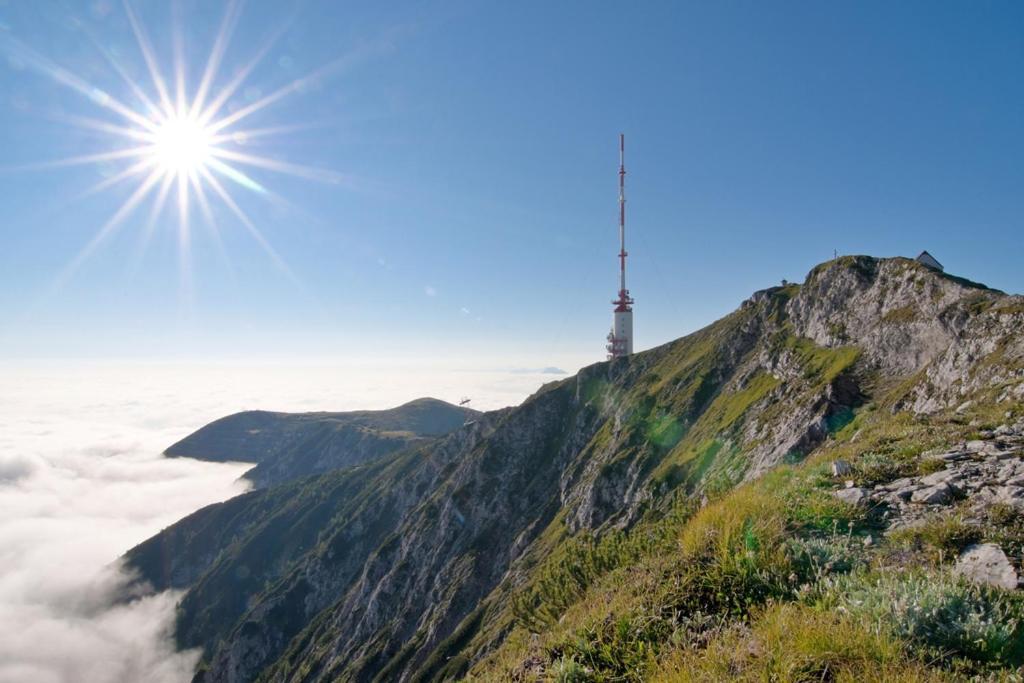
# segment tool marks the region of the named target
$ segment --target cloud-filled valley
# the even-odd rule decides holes
[[[116,605],[114,597],[126,584],[116,560],[124,551],[199,507],[235,495],[244,489],[237,479],[249,466],[163,458],[161,450],[198,427],[225,414],[249,408],[284,410],[339,410],[388,407],[428,393],[450,400],[469,395],[481,409],[517,402],[549,378],[498,371],[420,370],[390,367],[373,368],[161,365],[67,363],[8,364],[0,378],[0,635],[0,682],[109,683],[146,680],[156,683],[179,683],[190,680],[197,653],[175,652],[170,635],[177,596],[167,593]]]

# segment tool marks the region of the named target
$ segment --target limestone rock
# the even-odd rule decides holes
[[[868,500],[868,490],[858,487],[840,489],[834,493],[837,498],[852,505],[859,506],[866,505]]]
[[[847,476],[852,473],[853,469],[849,463],[843,460],[836,460],[831,463],[831,472],[832,476],[837,478]]]
[[[956,563],[954,571],[975,583],[1007,589],[1016,589],[1018,582],[1018,577],[1017,573],[1004,552],[998,545],[989,543],[971,545],[961,554]]]
[[[943,504],[949,501],[952,497],[952,491],[950,486],[944,482],[939,484],[916,490],[911,496],[911,502],[932,505]]]

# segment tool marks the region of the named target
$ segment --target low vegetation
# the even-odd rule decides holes
[[[599,538],[584,536],[565,544],[517,599],[514,631],[497,651],[470,670],[469,680],[636,681],[896,681],[1019,680],[1018,669],[1024,662],[1024,598],[1013,593],[971,585],[951,572],[951,562],[966,545],[997,536],[1011,544],[1024,518],[1009,506],[993,506],[984,525],[954,514],[884,537],[872,511],[847,505],[830,494],[834,484],[826,465],[838,456],[850,460],[858,484],[931,473],[925,451],[977,428],[955,414],[922,419],[868,408],[835,435],[826,448],[798,466],[780,466],[760,480],[723,493],[698,509],[678,505],[670,521],[646,521],[629,532],[616,531]]]

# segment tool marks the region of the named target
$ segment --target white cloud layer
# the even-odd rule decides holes
[[[125,583],[115,560],[129,548],[201,506],[235,495],[243,490],[236,480],[248,466],[163,458],[160,454],[168,445],[211,420],[242,409],[303,410],[343,410],[388,407],[426,394],[453,401],[468,395],[476,408],[486,409],[517,403],[551,376],[411,365],[247,365],[126,364],[36,361],[29,365],[0,364],[0,683],[183,683],[190,680],[197,653],[174,651],[171,636],[176,595],[166,593],[116,606],[111,598]]]

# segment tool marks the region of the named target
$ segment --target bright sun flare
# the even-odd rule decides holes
[[[76,116],[68,120],[77,126],[107,134],[121,142],[103,151],[34,165],[40,169],[85,164],[123,163],[125,167],[94,185],[83,196],[135,180],[137,184],[133,192],[64,269],[54,286],[66,280],[97,246],[122,225],[142,203],[153,199],[143,229],[144,248],[156,221],[168,204],[175,205],[184,271],[190,242],[192,214],[198,213],[219,245],[220,222],[214,215],[213,197],[244,227],[279,268],[294,279],[290,271],[229,191],[233,186],[274,201],[280,201],[247,171],[253,168],[336,184],[342,180],[337,172],[284,162],[252,152],[254,141],[305,127],[295,124],[241,129],[240,124],[262,110],[305,89],[349,63],[349,56],[343,56],[246,104],[232,100],[284,30],[278,32],[224,83],[217,84],[219,67],[241,12],[242,2],[229,1],[208,59],[196,84],[186,83],[188,71],[180,45],[176,44],[170,79],[166,78],[145,30],[129,0],[123,6],[151,82],[150,89],[130,77],[118,58],[101,46],[96,45],[130,91],[130,99],[121,100],[25,45],[8,33],[0,31],[0,51],[79,94],[114,118],[110,120]],[[181,25],[171,29],[180,35]]]
[[[213,154],[213,134],[192,116],[176,114],[161,122],[152,136],[153,144],[151,152],[153,160],[165,174],[190,176],[197,173],[206,166]]]

